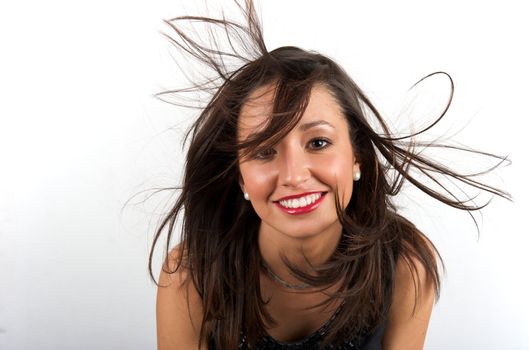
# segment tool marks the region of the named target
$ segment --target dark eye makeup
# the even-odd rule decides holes
[[[276,152],[273,148],[268,148],[259,151],[254,154],[253,157],[255,159],[262,160],[266,160],[271,158]]]
[[[331,145],[331,143],[328,139],[321,137],[316,137],[318,138],[311,139],[309,142],[309,147],[314,150],[321,150],[326,148]]]
[[[306,147],[310,150],[317,151],[325,149],[332,144],[329,139],[322,137],[317,137],[312,139],[308,142]],[[272,158],[277,152],[274,148],[267,148],[256,151],[253,155],[252,158],[259,160],[268,160]]]

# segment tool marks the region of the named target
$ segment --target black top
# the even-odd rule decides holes
[[[323,337],[332,325],[332,323],[341,309],[340,307],[329,320],[318,330],[300,341],[287,343],[278,341],[268,335],[260,339],[254,349],[257,350],[379,350],[383,347],[381,345],[385,324],[379,326],[370,332],[365,331],[354,335],[337,343],[331,344],[321,349],[319,345]],[[247,350],[251,349],[247,344],[245,335],[242,334],[238,349],[243,350]],[[217,350],[214,344],[210,344],[209,350]]]
[[[255,349],[258,350],[378,350],[382,349],[382,338],[384,331],[384,325],[381,325],[372,332],[359,334],[342,341],[328,345],[324,348],[320,348],[319,345],[325,331],[321,329],[300,341],[291,343],[286,343],[278,341],[268,335],[258,341]],[[238,348],[242,350],[250,349],[247,344],[243,335]]]

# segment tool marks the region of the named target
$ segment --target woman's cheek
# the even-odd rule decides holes
[[[245,183],[246,190],[250,195],[254,202],[266,200],[272,193],[274,189],[274,175],[275,171],[270,167],[266,165],[249,162],[245,168],[245,173],[243,176]]]
[[[343,202],[348,203],[351,197],[353,185],[353,160],[345,154],[343,155],[337,155],[334,157],[326,157],[325,159],[321,159],[318,165],[319,172],[321,180],[334,190],[338,190],[338,193]]]

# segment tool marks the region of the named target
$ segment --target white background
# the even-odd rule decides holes
[[[158,31],[167,31],[161,20],[183,14],[183,1],[47,1],[24,0],[0,2],[0,349],[155,349],[155,286],[149,279],[146,267],[150,240],[170,197],[166,192],[148,199],[143,190],[176,185],[182,168],[181,141],[183,127],[188,124],[190,115],[150,96],[175,84],[179,77],[170,57],[169,45]],[[405,214],[435,241],[448,266],[441,298],[434,310],[425,349],[529,349],[528,253],[526,165],[528,71],[527,34],[529,27],[522,1],[489,2],[485,1],[291,1],[269,0],[260,2],[268,49],[291,44],[328,54],[342,64],[389,119],[405,108],[408,88],[422,76],[440,69],[449,72],[457,83],[453,108],[438,129],[440,133],[464,128],[459,140],[472,147],[511,157],[513,165],[499,170],[489,181],[513,193],[515,204],[496,197],[477,219],[481,230],[480,240],[470,216],[411,192],[401,199],[406,205]]]

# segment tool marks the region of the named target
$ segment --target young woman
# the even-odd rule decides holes
[[[374,106],[344,71],[328,57],[294,47],[282,47],[268,53],[252,4],[249,0],[244,8],[249,23],[245,26],[226,20],[198,17],[181,17],[169,22],[180,38],[173,42],[218,72],[221,84],[193,126],[180,197],[158,230],[151,251],[150,270],[154,248],[164,229],[168,228],[166,259],[160,274],[157,301],[158,349],[422,349],[433,304],[440,287],[438,253],[427,237],[399,213],[391,198],[399,192],[404,181],[408,181],[429,195],[453,207],[469,211],[478,209],[455,197],[446,189],[437,191],[421,183],[410,170],[418,171],[433,179],[440,174],[507,198],[507,194],[455,172],[415,151],[409,136],[394,138]],[[249,36],[254,57],[234,71],[226,72],[222,58],[241,55],[199,45],[184,33],[177,24],[185,20],[200,21],[224,28],[229,40]],[[181,243],[175,247],[168,246],[174,226],[183,212]],[[383,133],[377,133],[366,117],[366,112],[374,115]]]

